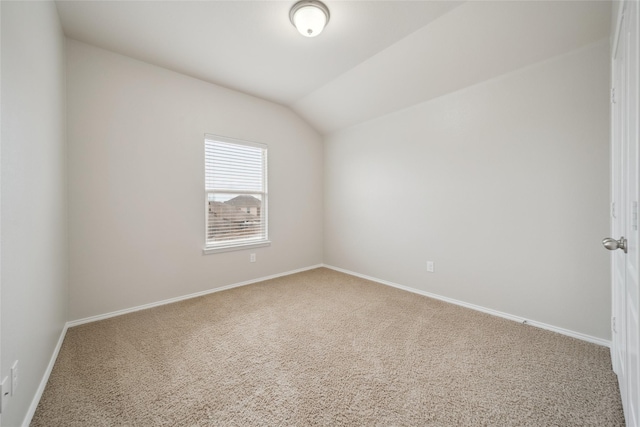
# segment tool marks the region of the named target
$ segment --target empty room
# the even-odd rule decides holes
[[[317,1],[0,1],[0,426],[640,426],[640,357],[638,246],[639,5],[637,1]]]

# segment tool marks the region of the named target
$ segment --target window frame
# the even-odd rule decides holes
[[[203,254],[207,254],[234,251],[268,246],[272,243],[269,239],[268,226],[268,148],[267,144],[233,138],[211,134],[205,134],[203,147],[204,149],[204,197],[205,201],[204,206],[204,223],[205,225]],[[208,156],[207,155],[207,146],[208,142],[216,142],[227,144],[254,147],[262,150],[262,191],[241,190],[228,188],[208,188],[207,183],[209,176],[207,169]],[[209,231],[209,220],[210,216],[209,207],[209,194],[226,194],[249,195],[259,194],[261,197],[260,216],[261,224],[261,236],[256,239],[249,238],[220,241],[216,244],[211,243],[208,235]]]

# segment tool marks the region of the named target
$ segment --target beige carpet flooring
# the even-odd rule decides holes
[[[484,314],[325,269],[318,269],[130,314],[69,329],[57,361],[31,426],[570,426],[623,426],[624,422],[615,374],[611,370],[609,349],[536,328]]]

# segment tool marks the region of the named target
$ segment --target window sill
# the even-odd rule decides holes
[[[203,255],[218,253],[234,251],[250,249],[254,248],[270,246],[271,242],[269,241],[258,241],[260,242],[238,244],[218,247],[203,248]]]

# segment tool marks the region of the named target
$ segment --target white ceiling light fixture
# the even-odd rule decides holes
[[[314,37],[320,34],[328,22],[330,17],[329,10],[325,4],[317,0],[301,0],[293,5],[290,11],[289,17],[291,22],[304,37]]]

